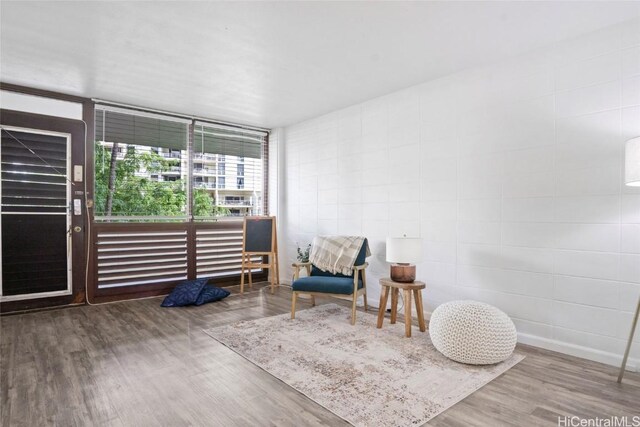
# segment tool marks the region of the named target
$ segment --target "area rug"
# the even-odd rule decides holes
[[[207,334],[348,422],[356,426],[416,426],[421,425],[488,383],[525,358],[515,353],[507,360],[499,364],[481,367],[456,363],[442,356],[432,345],[427,332],[421,334],[416,327],[411,338],[404,337],[404,324],[390,325],[387,318],[382,329],[376,329],[376,315],[358,312],[356,326],[350,324],[350,309],[334,304],[328,304],[297,312],[295,321],[287,314],[241,322],[206,330]]]

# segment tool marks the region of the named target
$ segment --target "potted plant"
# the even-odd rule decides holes
[[[297,249],[297,260],[300,262],[309,262],[309,257],[311,246],[311,244],[308,244],[306,248],[307,249],[302,250],[298,244]]]

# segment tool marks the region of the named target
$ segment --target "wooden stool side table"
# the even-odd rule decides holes
[[[411,337],[411,294],[413,293],[419,324],[420,332],[426,332],[426,326],[423,309],[421,290],[426,288],[425,283],[418,281],[407,283],[395,282],[389,278],[384,278],[379,280],[382,288],[377,323],[377,328],[382,328],[389,293],[391,290],[391,318],[390,323],[395,325],[397,318],[397,310],[399,291],[403,289],[405,318],[405,333],[406,337]]]

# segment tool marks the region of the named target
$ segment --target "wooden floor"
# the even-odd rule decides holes
[[[290,290],[281,286],[273,296],[263,289],[255,289],[242,297],[235,294],[220,302],[199,307],[168,309],[159,307],[161,298],[53,310],[28,314],[1,317],[1,426],[8,426],[291,426],[341,426],[347,423],[203,333],[202,329],[246,319],[252,319],[288,312],[290,305]],[[518,346],[527,358],[503,375],[432,420],[428,425],[443,426],[558,425],[557,416],[599,417],[640,415],[640,374],[628,372],[623,385],[616,384],[616,368],[526,346]],[[299,310],[308,307],[308,303],[300,301]]]

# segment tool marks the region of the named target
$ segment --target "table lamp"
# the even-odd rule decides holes
[[[636,137],[627,141],[625,151],[625,183],[627,186],[640,187],[640,137]],[[640,296],[639,296],[634,318],[632,323],[629,337],[626,349],[623,358],[618,378],[619,384],[622,380],[634,335],[640,312]]]
[[[422,255],[422,239],[418,238],[412,238],[403,237],[399,238],[386,238],[386,261],[392,263],[390,270],[390,277],[393,281],[407,283],[414,282],[416,275],[416,266],[412,264],[421,261]]]

